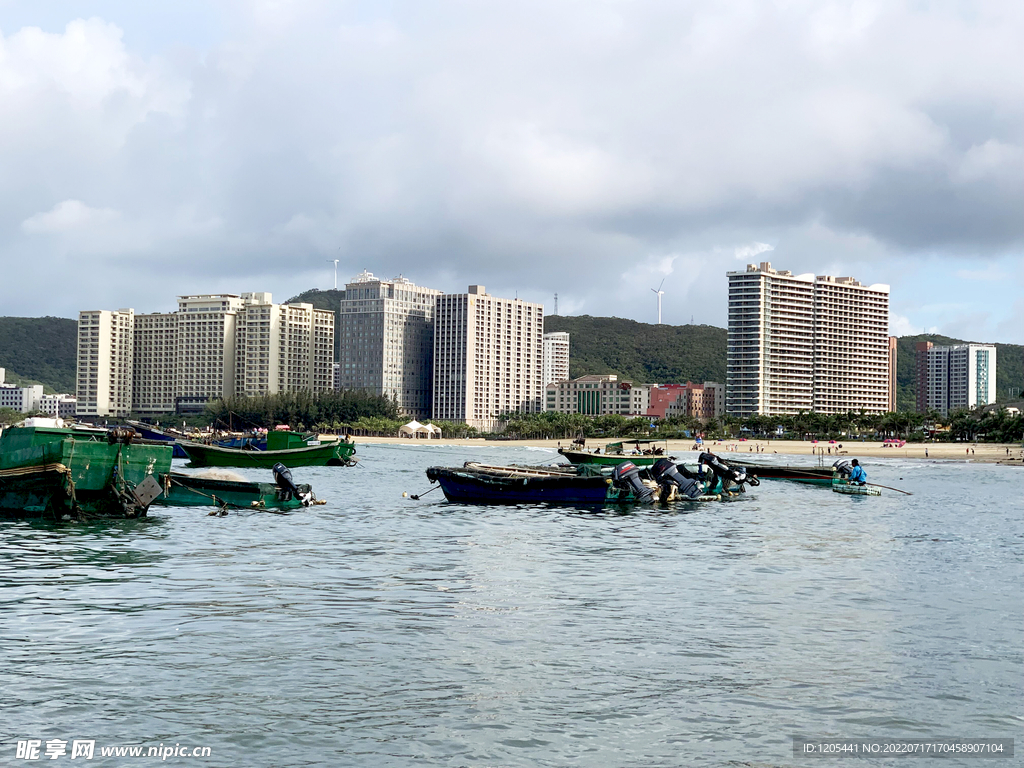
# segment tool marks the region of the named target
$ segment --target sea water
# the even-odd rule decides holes
[[[406,446],[361,445],[357,468],[294,468],[327,504],[284,514],[247,512],[212,518],[202,509],[154,508],[148,520],[84,524],[0,522],[1,762],[15,765],[18,744],[67,741],[65,761],[75,740],[95,742],[94,765],[181,763],[208,766],[535,766],[824,765],[832,761],[793,757],[793,738],[1014,738],[1023,749],[1024,468],[875,458],[864,461],[870,480],[914,493],[850,498],[825,488],[768,480],[736,500],[670,509],[570,509],[536,506],[481,507],[446,503],[439,489],[417,501],[402,496],[428,490],[424,468],[472,461],[540,463],[557,459],[552,451],[499,447],[435,447],[419,443]],[[101,747],[128,746],[210,750],[206,757],[103,758]],[[269,471],[244,472],[269,482]]]

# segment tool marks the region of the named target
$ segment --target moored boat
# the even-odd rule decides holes
[[[327,442],[320,441],[315,435],[294,432],[277,431],[267,434],[267,450],[251,450],[222,447],[189,442],[182,444],[192,466],[270,468],[279,462],[291,466],[350,466],[354,464],[355,447],[353,442],[340,439]]]
[[[462,467],[432,467],[427,470],[428,480],[439,483],[446,498],[453,502],[485,504],[549,503],[569,506],[715,500],[742,492],[744,480],[738,483],[724,483],[727,487],[723,493],[721,478],[710,472],[702,477],[664,457],[654,467],[641,469],[631,461],[622,461],[615,467],[588,465],[563,465],[551,467],[493,466],[468,462]]]
[[[158,442],[165,442],[171,444],[173,448],[173,458],[188,458],[178,441],[183,438],[179,435],[173,435],[155,426],[136,421],[128,420],[126,423],[136,431],[142,439]]]
[[[152,503],[164,506],[206,507],[248,509],[292,509],[322,502],[316,498],[309,484],[289,484],[278,478],[276,483],[254,482],[223,470],[208,470],[202,473],[190,474],[172,471],[158,477],[163,492]]]
[[[153,476],[169,471],[172,457],[171,445],[134,444],[135,431],[122,429],[108,431],[66,427],[57,419],[27,419],[24,426],[6,428],[0,436],[0,509],[7,515],[56,519],[127,518],[143,516],[161,488]]]
[[[599,448],[594,452],[588,452],[582,448],[576,449],[571,448],[565,449],[559,448],[558,453],[573,464],[594,464],[606,466],[615,466],[627,460],[631,461],[637,466],[651,466],[661,457],[665,456],[667,452],[667,444],[665,440],[643,439],[634,439],[607,443],[603,449]]]

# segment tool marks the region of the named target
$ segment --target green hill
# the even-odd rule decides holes
[[[34,318],[0,317],[0,366],[6,369],[8,383],[41,383],[50,391],[75,394],[76,384],[77,346],[77,321],[64,318],[50,317]]]
[[[645,383],[676,383],[714,381],[725,384],[727,333],[725,329],[704,325],[686,325],[682,326],[643,324],[625,318],[581,316],[545,316],[545,332],[565,331],[570,333],[570,377],[575,378],[582,375],[614,373],[628,379]]]

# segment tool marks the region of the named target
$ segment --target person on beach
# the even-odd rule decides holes
[[[848,481],[852,484],[865,485],[867,481],[866,474],[862,467],[860,465],[858,459],[853,459],[851,463],[853,468]]]

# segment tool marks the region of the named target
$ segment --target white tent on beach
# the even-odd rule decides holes
[[[423,438],[427,439],[436,438],[441,438],[442,430],[438,427],[431,424],[422,424],[415,420],[399,427],[399,436],[410,438]]]

